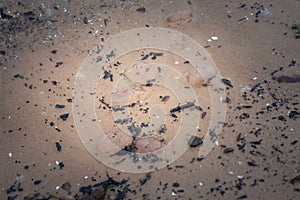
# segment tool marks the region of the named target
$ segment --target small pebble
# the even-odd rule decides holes
[[[196,147],[202,144],[203,142],[203,141],[200,137],[194,136],[193,136],[189,139],[188,143],[190,147]]]
[[[64,121],[66,121],[69,116],[69,113],[65,113],[65,114],[60,115],[60,118]]]
[[[34,185],[38,185],[43,181],[39,180],[35,180],[34,183]]]
[[[143,7],[141,7],[135,10],[138,12],[139,12],[143,13],[147,10]]]

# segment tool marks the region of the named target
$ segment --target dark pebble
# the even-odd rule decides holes
[[[84,17],[83,20],[84,24],[88,24],[88,20],[87,17]]]
[[[224,154],[231,153],[235,150],[232,148],[225,148],[223,151]]]
[[[287,121],[285,117],[281,115],[282,116],[278,116],[278,120],[283,121],[285,121],[283,122]]]
[[[58,142],[54,143],[56,144],[56,147],[57,151],[61,151],[62,149],[62,147],[60,143]]]
[[[64,114],[60,115],[60,117],[63,121],[67,120],[68,116],[69,118],[69,113]]]
[[[201,118],[204,119],[207,114],[207,112],[203,112],[201,115]]]
[[[50,52],[53,54],[56,54],[57,52],[57,50],[56,49],[52,49]]]
[[[190,147],[196,147],[202,144],[203,142],[204,141],[200,138],[196,136],[192,136],[189,140],[188,143]]]
[[[20,78],[24,79],[24,76],[23,76],[19,74],[16,74],[12,77],[16,78]]]
[[[180,187],[180,184],[176,182],[174,184],[173,182],[173,187]]]
[[[34,185],[38,185],[43,181],[39,180],[35,180],[34,183]]]
[[[64,166],[63,162],[60,162],[59,164],[59,168],[62,169]]]
[[[294,111],[289,111],[288,114],[289,118],[294,119],[298,118],[298,115],[300,115],[300,112]]]
[[[63,64],[63,62],[61,61],[57,62],[56,62],[55,66],[56,68]]]
[[[28,12],[24,12],[24,15],[27,17],[32,17],[36,15],[32,12],[34,11],[26,11]]]
[[[240,120],[246,119],[250,117],[251,116],[247,113],[242,113],[239,117]]]
[[[65,108],[65,105],[61,104],[57,104],[56,103],[55,108]]]
[[[144,13],[146,10],[144,7],[141,7],[135,10],[138,12],[140,12]]]
[[[247,162],[248,166],[254,167],[258,165],[253,161],[249,161]]]
[[[233,86],[230,80],[228,79],[221,79],[222,83],[223,83],[228,86],[232,88]]]
[[[241,196],[240,196],[237,198],[238,200],[243,199],[245,199],[249,197],[247,195],[243,195]]]

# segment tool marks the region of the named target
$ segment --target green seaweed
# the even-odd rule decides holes
[[[295,23],[291,25],[291,29],[294,30],[295,35],[296,37],[300,37],[300,23],[297,24]]]

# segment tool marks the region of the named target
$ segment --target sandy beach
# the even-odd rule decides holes
[[[273,0],[255,1],[212,1],[208,0],[138,1],[93,0],[85,1],[74,0],[28,1],[0,0],[0,115],[0,199],[20,199],[74,199],[87,200],[110,199],[228,199],[298,199],[300,195],[300,106],[300,39],[292,25],[300,25],[300,0],[277,1]],[[215,66],[225,81],[214,79],[221,89],[193,71],[193,63],[184,57],[173,52],[147,48],[111,58],[107,55],[91,63],[100,69],[88,72],[99,79],[99,85],[90,87],[86,92],[78,95],[76,81],[80,79],[80,72],[90,56],[94,56],[98,46],[105,49],[110,37],[137,28],[155,30],[162,28],[181,33],[199,46],[205,55],[203,60]],[[201,124],[193,131],[186,129],[184,143],[178,145],[178,150],[184,153],[160,169],[133,173],[119,170],[117,162],[112,168],[100,161],[102,144],[88,139],[93,128],[85,122],[85,110],[77,110],[78,99],[83,104],[89,102],[80,98],[85,95],[96,103],[88,105],[94,108],[96,119],[88,119],[102,127],[106,136],[121,150],[126,150],[133,159],[129,166],[140,168],[135,160],[136,153],[156,151],[168,145],[176,135],[176,131],[184,124],[179,121],[186,116],[191,125],[192,113],[198,113],[195,120]],[[202,160],[197,157],[209,127],[210,121],[215,120],[211,96],[212,91],[226,94],[226,99],[218,99],[226,109],[224,122],[220,123],[223,132],[213,142],[215,146]],[[190,85],[185,87],[198,101],[191,101],[187,95],[185,105],[174,91],[159,85],[173,73],[175,78],[170,87],[179,83]],[[116,86],[123,80],[127,80],[129,94],[124,101]],[[116,118],[126,116],[113,109],[129,110],[130,120],[121,121]],[[200,140],[193,145],[186,141],[192,134]],[[158,33],[157,38],[162,45],[170,39]],[[127,45],[125,37],[117,46]],[[145,129],[150,131],[142,136],[138,134]],[[161,70],[170,70],[161,78]],[[159,113],[161,108],[166,109],[164,114]],[[115,102],[105,101],[114,97]],[[219,76],[211,74],[212,79]],[[151,71],[156,66],[158,71]],[[113,107],[120,104],[124,107]]]

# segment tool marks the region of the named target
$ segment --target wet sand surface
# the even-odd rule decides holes
[[[0,1],[1,14],[0,41],[0,95],[0,150],[0,199],[105,199],[141,199],[298,199],[300,194],[300,132],[299,82],[297,78],[300,74],[300,43],[290,25],[300,22],[299,10],[300,0],[258,2],[254,1],[143,1],[37,1],[12,1]],[[154,172],[141,174],[124,173],[107,167],[99,162],[86,150],[77,133],[74,123],[72,109],[73,85],[76,74],[88,53],[109,36],[131,29],[148,26],[169,28],[186,34],[202,45],[214,61],[223,76],[231,81],[233,87],[225,87],[228,97],[226,119],[223,132],[213,150],[202,160],[197,159],[199,147],[190,148],[186,153],[169,166]],[[217,40],[208,41],[212,36],[216,36]]]

